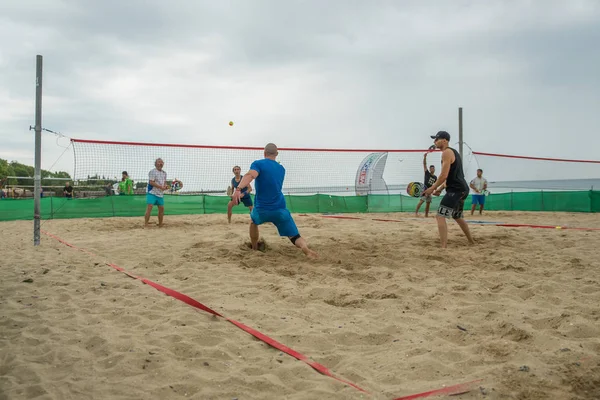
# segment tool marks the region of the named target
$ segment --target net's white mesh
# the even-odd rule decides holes
[[[237,165],[241,167],[243,175],[254,160],[263,158],[263,148],[197,146],[162,144],[164,145],[92,141],[72,139],[75,155],[75,181],[95,177],[120,180],[122,171],[126,171],[134,182],[148,182],[148,172],[154,168],[154,163],[157,158],[163,159],[168,180],[178,179],[183,182],[182,194],[202,192],[206,193],[225,194],[233,176],[232,168]],[[357,172],[364,158],[375,151],[366,150],[354,151],[346,150],[292,149],[280,148],[277,159],[286,169],[284,188],[285,194],[306,194],[323,193],[356,195],[356,188],[355,184]],[[414,181],[423,182],[424,177],[423,164],[423,155],[427,150],[382,150],[388,154],[383,175],[387,189],[378,191],[383,194],[405,193],[407,184]],[[440,152],[428,153],[427,165],[435,165],[437,172],[441,171],[440,160]]]
[[[488,180],[490,188],[497,192],[505,191],[511,189],[534,190],[587,190],[600,188],[600,160],[578,160],[546,159],[529,157],[500,155],[477,152],[472,152],[469,157],[471,165],[469,169],[471,175],[466,177],[468,182],[475,176],[476,168],[482,168],[483,176]]]

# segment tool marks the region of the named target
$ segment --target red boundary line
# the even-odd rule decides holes
[[[264,147],[240,146],[203,145],[179,144],[156,143],[134,142],[112,141],[93,140],[81,139],[71,139],[71,142],[76,143],[104,144],[111,145],[130,145],[141,146],[164,147],[177,147],[188,148],[211,149],[245,150],[249,150],[264,151]],[[303,151],[326,152],[388,152],[397,153],[404,152],[411,153],[416,152],[420,153],[429,152],[436,152],[425,149],[421,150],[417,149],[374,149],[343,149],[321,148],[306,148],[280,147],[279,150],[290,151]]]
[[[541,157],[523,156],[511,155],[491,153],[473,151],[473,155],[489,156],[520,159],[539,160],[550,161],[569,162],[592,163],[600,164],[600,160],[587,160],[565,159],[553,158]]]
[[[185,144],[161,143],[135,142],[117,141],[110,141],[73,138],[69,140],[73,143],[105,144],[108,145],[128,145],[158,147],[175,147],[188,148],[211,149],[248,150],[263,151],[264,147],[246,146],[199,145]],[[440,150],[418,149],[344,149],[322,148],[307,148],[285,147],[280,147],[279,150],[292,151],[336,152],[367,152],[410,153],[437,152]],[[473,155],[488,156],[522,159],[569,162],[592,163],[600,164],[600,160],[588,160],[566,159],[541,157],[510,155],[504,154],[472,151]]]
[[[183,302],[191,306],[202,310],[213,315],[223,318],[234,325],[260,340],[277,349],[299,360],[304,362],[320,373],[352,387],[366,394],[372,394],[355,384],[333,375],[329,369],[323,365],[309,359],[304,355],[247,326],[242,323],[224,316],[199,302],[186,295],[142,277],[137,276],[127,271],[115,264],[105,262],[106,265],[132,278],[137,279],[165,294]],[[448,394],[461,394],[469,391],[467,387],[482,380],[475,380],[425,392],[399,397],[392,400],[409,400],[437,395]],[[42,230],[41,232],[46,235],[69,247],[95,257],[99,257],[96,254],[85,249],[76,246],[64,240],[57,236]]]

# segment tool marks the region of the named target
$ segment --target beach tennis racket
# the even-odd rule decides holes
[[[418,182],[412,182],[407,185],[407,186],[406,190],[408,195],[412,197],[420,197],[422,193],[424,190],[424,186],[422,183]]]
[[[170,186],[170,190],[175,192],[180,190],[183,188],[183,184],[180,180],[176,179],[175,179],[171,182]]]

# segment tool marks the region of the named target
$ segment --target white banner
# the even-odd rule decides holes
[[[361,163],[356,174],[355,188],[357,196],[372,194],[387,194],[388,192],[387,186],[383,178],[383,174],[387,160],[388,152],[379,152],[377,153],[372,153],[365,157]]]

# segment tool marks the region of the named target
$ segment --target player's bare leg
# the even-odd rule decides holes
[[[159,223],[158,226],[161,227],[163,226],[164,207],[165,206],[158,206],[158,219]]]
[[[147,227],[149,226],[149,221],[151,214],[151,210],[152,212],[153,205],[149,204],[148,203],[145,215],[145,222],[144,226]]]
[[[415,215],[416,216],[418,216],[418,213],[420,208],[424,201],[421,198],[418,203],[416,208]]]
[[[447,227],[446,218],[438,215],[436,218],[437,221],[440,238],[442,248],[447,248]]]
[[[467,223],[463,218],[460,218],[455,220],[461,228],[463,232],[467,238],[470,244],[475,244],[475,243],[471,235],[470,230]]]
[[[228,218],[228,223],[231,223],[232,213],[232,209],[234,205],[233,201],[230,201],[228,204],[227,216]]]
[[[431,203],[429,202],[427,202],[426,205],[425,213],[425,217],[427,218],[429,213]]]
[[[309,248],[305,239],[301,237],[295,241],[294,245],[302,250],[304,254],[310,258],[318,258],[318,254]]]
[[[257,224],[251,223],[250,226],[249,231],[252,249],[253,250],[257,250],[258,248],[259,234],[259,229]]]

